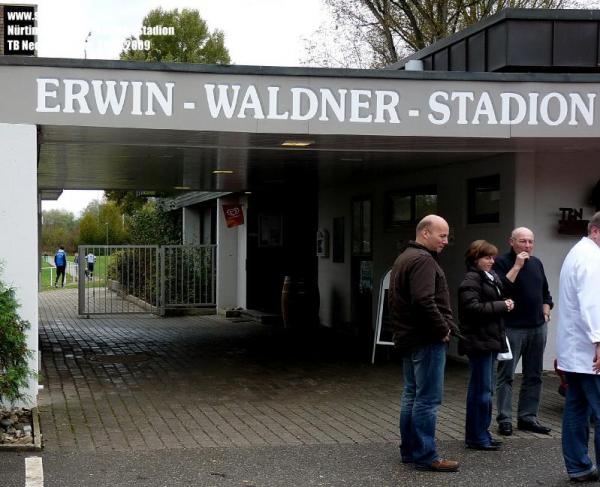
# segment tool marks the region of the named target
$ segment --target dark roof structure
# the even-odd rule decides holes
[[[388,69],[404,70],[407,62],[411,60],[422,60],[424,71],[500,72],[595,73],[600,72],[600,10],[532,9],[505,9],[498,13],[428,47],[388,67]]]

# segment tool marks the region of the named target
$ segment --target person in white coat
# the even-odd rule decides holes
[[[568,386],[563,419],[562,444],[563,454],[567,472],[572,481],[583,482],[599,480],[598,470],[588,455],[589,422],[591,412],[595,422],[594,441],[596,456],[596,465],[600,465],[600,286],[600,212],[596,212],[588,224],[588,236],[582,238],[569,252],[564,261],[560,274],[557,343],[558,368],[566,373]]]

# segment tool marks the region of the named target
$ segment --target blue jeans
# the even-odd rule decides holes
[[[596,468],[588,454],[589,426],[590,412],[594,417],[594,443],[596,455],[596,465],[600,465],[600,375],[573,373],[566,372],[568,386],[563,418],[562,433],[562,443],[563,455],[567,471],[570,477],[578,477],[593,472]]]
[[[510,343],[513,359],[499,362],[497,378],[497,423],[512,422],[512,389],[515,369],[522,356],[522,369],[523,377],[518,404],[518,419],[524,421],[537,421],[542,385],[543,358],[547,335],[547,324],[532,328],[506,328],[506,334]]]
[[[470,370],[470,375],[467,394],[466,415],[465,441],[467,445],[475,445],[486,446],[491,444],[492,437],[489,432],[492,416],[492,394],[494,378],[494,366],[496,353],[488,352],[490,353],[472,354],[468,354]]]
[[[404,388],[401,403],[400,423],[401,445],[400,449],[403,462],[419,465],[428,466],[439,459],[435,444],[435,433],[437,410],[441,404],[443,392],[444,372],[446,357],[446,345],[442,342],[423,347],[405,356],[403,362]]]

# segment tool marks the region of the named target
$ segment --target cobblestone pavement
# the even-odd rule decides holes
[[[322,338],[309,340],[265,326],[242,320],[228,320],[213,316],[162,318],[146,315],[95,317],[86,320],[77,316],[77,290],[62,289],[40,293],[40,346],[42,353],[42,390],[40,397],[41,424],[45,449],[50,452],[87,451],[131,451],[207,447],[240,447],[249,446],[363,444],[398,441],[397,423],[401,388],[401,368],[392,360],[374,366],[354,359],[351,347],[343,340]],[[444,403],[439,414],[438,439],[463,441],[467,369],[464,364],[448,362]],[[540,420],[553,428],[553,437],[559,437],[562,399],[556,392],[558,382],[552,373],[546,379]],[[533,438],[539,435],[517,431],[512,438]]]

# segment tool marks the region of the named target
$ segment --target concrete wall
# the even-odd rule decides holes
[[[0,226],[3,230],[0,234],[0,259],[3,269],[0,279],[16,290],[16,297],[21,306],[19,310],[20,316],[32,325],[28,333],[28,348],[34,353],[29,366],[34,370],[38,370],[38,265],[39,256],[38,252],[37,135],[36,126],[29,125],[0,124],[0,166],[2,174],[0,181]],[[30,400],[30,405],[35,405],[37,400],[37,379],[32,379],[26,392]]]
[[[530,226],[535,233],[536,241],[534,252],[543,262],[552,295],[556,302],[558,298],[558,284],[560,271],[564,258],[572,246],[579,240],[578,236],[558,235],[558,222],[561,217],[559,207],[584,208],[584,219],[589,219],[596,209],[588,204],[588,199],[595,184],[600,178],[600,166],[597,159],[597,153],[542,153],[521,155],[517,161],[517,187],[515,219],[517,225]],[[552,369],[555,356],[556,323],[554,319],[550,324],[544,364],[546,369]],[[558,316],[556,307],[553,312],[554,317]]]
[[[455,310],[457,288],[464,274],[464,253],[469,243],[475,239],[484,238],[496,244],[502,252],[507,248],[507,241],[514,222],[514,205],[515,157],[511,154],[492,157],[480,160],[421,170],[399,171],[397,175],[380,178],[362,179],[360,183],[343,185],[335,188],[322,187],[319,196],[319,226],[327,229],[332,233],[333,217],[345,216],[345,263],[333,263],[331,257],[319,259],[319,287],[321,298],[320,318],[324,325],[335,325],[335,320],[348,322],[351,318],[350,287],[351,200],[353,196],[372,195],[373,202],[373,324],[375,320],[380,280],[393,263],[399,251],[410,239],[414,239],[414,225],[391,230],[385,228],[384,213],[385,195],[387,191],[405,190],[435,184],[438,190],[438,213],[447,219],[451,228],[451,242],[441,256],[441,264],[447,274]],[[500,173],[501,181],[501,195],[500,222],[492,224],[467,224],[467,198],[466,193],[467,179]]]

